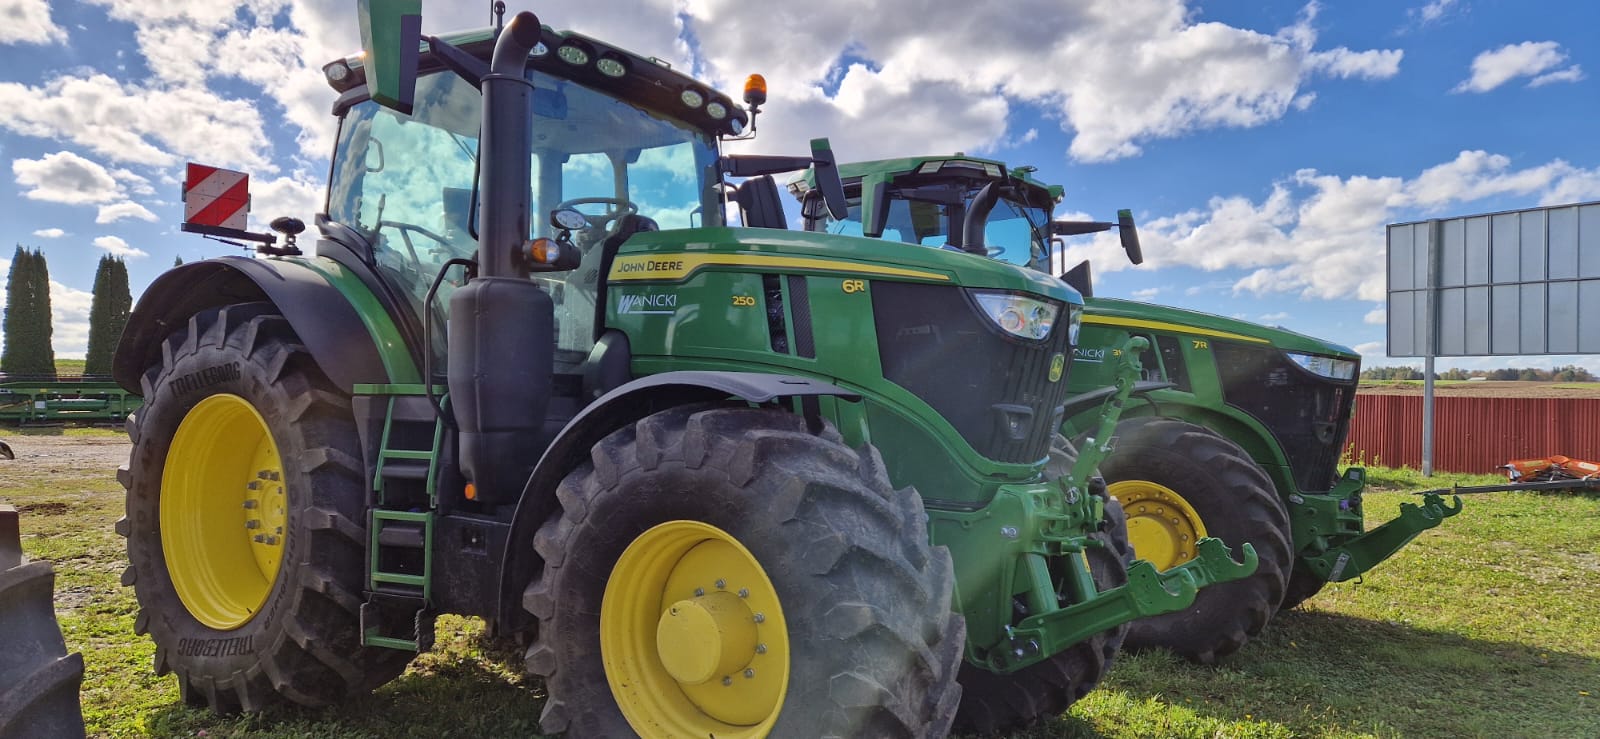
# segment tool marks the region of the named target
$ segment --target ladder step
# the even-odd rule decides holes
[[[377,542],[381,546],[420,549],[425,545],[425,533],[423,524],[397,523],[388,523],[381,528],[378,534]]]
[[[429,473],[429,467],[425,465],[395,464],[385,464],[382,469],[384,479],[405,480],[426,480]]]
[[[433,452],[429,450],[386,449],[381,452],[381,456],[387,460],[401,459],[406,460],[417,460],[430,461],[433,457]]]

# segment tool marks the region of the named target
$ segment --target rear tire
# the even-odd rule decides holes
[[[661,411],[604,438],[558,488],[559,509],[539,530],[532,544],[545,564],[524,595],[524,606],[540,619],[539,636],[527,653],[528,669],[544,677],[549,696],[541,721],[544,730],[585,737],[690,735],[804,737],[939,737],[948,732],[961,692],[955,678],[964,648],[964,621],[951,610],[954,572],[947,550],[929,545],[924,510],[916,491],[891,489],[880,457],[873,448],[850,449],[830,426],[819,436],[806,431],[804,418],[786,412],[748,408],[698,406]],[[603,641],[602,633],[636,635],[650,629],[621,629],[609,619],[624,602],[650,601],[643,612],[667,619],[667,603],[652,592],[688,599],[691,594],[624,577],[637,558],[632,548],[671,528],[715,530],[707,540],[729,549],[737,545],[769,584],[786,628],[760,633],[762,644],[784,633],[789,670],[779,673],[778,644],[746,662],[759,674],[747,678],[739,666],[699,683],[672,676],[664,682],[628,682],[633,663],[618,660],[662,654],[655,666],[663,676],[674,669],[657,639],[639,635],[643,648],[631,652]],[[694,691],[769,677],[786,679],[786,686],[749,721],[707,722],[714,709]],[[627,718],[611,681],[621,679],[629,710]],[[700,583],[710,596],[725,596],[710,584]]]
[[[1018,729],[1062,713],[1095,688],[1109,671],[1129,629],[1125,623],[1079,642],[1046,660],[1008,674],[993,673],[964,662],[959,677],[963,692],[955,728],[964,733],[990,734]],[[1104,547],[1089,550],[1088,559],[1096,587],[1102,591],[1127,583],[1126,568],[1135,556],[1128,542],[1123,510],[1115,500],[1106,499],[1104,529],[1090,535]],[[1052,480],[1068,473],[1079,454],[1068,440],[1058,435],[1053,443],[1047,474]],[[1106,498],[1104,482],[1098,477],[1090,479],[1091,493]]]
[[[78,653],[68,654],[53,608],[53,570],[49,562],[31,562],[0,571],[0,739],[22,739],[34,737],[83,737],[85,732],[79,700],[79,691],[84,669],[83,657]]]
[[[116,527],[127,538],[130,563],[122,582],[134,587],[140,609],[134,629],[154,640],[156,674],[176,673],[184,701],[220,712],[256,711],[278,701],[317,707],[372,690],[402,672],[412,654],[362,646],[359,624],[366,553],[364,471],[349,399],[326,379],[286,322],[269,303],[250,303],[210,310],[195,316],[162,346],[162,361],[143,376],[144,405],[128,422],[133,448],[129,465],[118,474],[127,490],[127,515]],[[212,483],[227,503],[212,512],[199,497],[183,497],[191,472]],[[249,531],[275,537],[278,560],[252,573],[247,557],[260,556]],[[218,418],[237,418],[239,423],[222,425],[221,441],[208,449],[192,430]],[[206,591],[207,578],[226,580],[235,572],[258,579],[260,586]],[[195,526],[174,527],[163,535],[163,519],[197,521],[216,531],[194,536]],[[256,456],[226,457],[224,449],[253,445]],[[222,555],[235,556],[242,566],[223,570]],[[233,522],[222,508],[238,512]],[[181,555],[198,551],[215,557]],[[173,479],[165,480],[170,459]]]
[[[1312,571],[1297,559],[1293,567],[1287,584],[1285,597],[1279,607],[1279,611],[1285,611],[1295,608],[1317,594],[1328,584],[1328,580]]]
[[[1249,542],[1260,556],[1257,571],[1244,579],[1200,589],[1189,609],[1133,621],[1124,645],[1130,648],[1164,647],[1189,660],[1206,665],[1234,652],[1261,632],[1282,601],[1292,561],[1288,515],[1269,478],[1237,444],[1206,428],[1170,418],[1147,417],[1125,420],[1118,425],[1116,447],[1101,465],[1112,495],[1121,499],[1127,516],[1136,557],[1151,558],[1140,550],[1141,534],[1135,527],[1159,531],[1164,524],[1161,502],[1132,503],[1128,490],[1154,490],[1178,494],[1203,524],[1204,533],[1236,548]],[[1191,541],[1163,543],[1162,551],[1192,545]]]

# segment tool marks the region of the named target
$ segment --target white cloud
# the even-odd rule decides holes
[[[1164,287],[1153,287],[1131,291],[1132,298],[1139,301],[1147,301],[1151,300],[1164,291]]]
[[[46,228],[33,231],[33,235],[42,238],[47,238],[51,239],[60,238],[66,235],[65,230],[58,228]]]
[[[1508,157],[1480,151],[1463,151],[1453,160],[1423,170],[1412,178],[1329,175],[1308,168],[1274,184],[1270,193],[1259,201],[1243,196],[1217,196],[1203,208],[1142,220],[1140,228],[1148,269],[1185,265],[1209,271],[1244,269],[1248,273],[1231,284],[1233,291],[1258,294],[1295,293],[1308,298],[1382,300],[1384,289],[1384,226],[1404,215],[1412,216],[1493,197],[1516,196],[1548,204],[1600,198],[1600,168],[1583,170],[1561,160],[1514,170]],[[1091,257],[1100,273],[1129,267],[1115,252],[1116,238],[1102,233],[1090,244],[1071,244],[1064,255],[1067,264]]]
[[[124,239],[116,236],[107,235],[98,237],[93,240],[93,245],[107,251],[112,255],[126,259],[131,258],[141,258],[150,256],[147,252],[130,246]]]
[[[1407,10],[1408,15],[1416,19],[1424,25],[1438,21],[1446,15],[1456,5],[1458,0],[1430,0],[1424,7]]]
[[[35,44],[62,43],[67,40],[67,33],[51,20],[49,0],[0,0],[0,45],[24,43]]]
[[[0,83],[0,127],[24,135],[76,143],[114,162],[167,167],[189,160],[259,172],[276,171],[266,154],[266,142],[261,114],[254,103],[244,100],[231,100],[200,88],[166,88],[121,83],[104,74],[94,73],[86,77],[62,76],[36,87],[15,83]]]
[[[1386,306],[1380,305],[1364,315],[1363,322],[1367,324],[1378,325],[1384,325],[1386,322]]]
[[[755,70],[767,76],[774,106],[786,110],[785,120],[769,124],[781,150],[803,144],[799,128],[835,132],[837,148],[852,158],[887,156],[910,149],[938,150],[933,141],[957,141],[957,148],[980,151],[1006,142],[1005,118],[977,116],[951,117],[949,112],[977,106],[1001,112],[1021,101],[1053,111],[1073,136],[1069,154],[1083,161],[1109,160],[1138,154],[1142,142],[1218,127],[1251,127],[1275,120],[1309,99],[1302,87],[1317,74],[1374,78],[1393,75],[1401,51],[1315,50],[1317,3],[1308,4],[1294,24],[1271,34],[1194,19],[1194,12],[1182,0],[1091,0],[1075,3],[1027,0],[972,23],[970,5],[925,3],[916,7],[917,23],[904,23],[905,9],[876,8],[867,13],[853,0],[821,0],[791,7],[723,0],[689,0],[685,10],[711,76],[727,83]],[[869,137],[851,132],[867,103],[876,118],[889,109],[917,124],[916,136]],[[861,96],[863,91],[895,91],[892,105]],[[951,96],[959,96],[967,105],[949,106]],[[805,106],[792,116],[787,113],[800,102]]]
[[[1266,323],[1277,323],[1288,319],[1292,317],[1289,313],[1282,311],[1260,315],[1258,321]]]
[[[158,220],[156,215],[140,204],[130,201],[122,202],[100,206],[95,222],[99,224],[108,224],[127,218],[133,218],[149,222],[154,222]]]
[[[1387,79],[1397,75],[1404,52],[1400,50],[1371,50],[1357,53],[1342,47],[1328,52],[1315,52],[1307,55],[1307,68],[1340,78]]]
[[[1538,87],[1557,82],[1577,82],[1586,78],[1579,65],[1573,65],[1565,69],[1540,75],[1530,81],[1528,87]]]
[[[1583,78],[1581,69],[1576,65],[1560,70],[1555,70],[1569,58],[1556,41],[1535,42],[1529,41],[1505,46],[1478,54],[1471,63],[1472,77],[1458,84],[1452,91],[1479,93],[1487,92],[1521,76],[1535,78],[1530,87],[1560,81],[1576,81]]]
[[[268,231],[266,224],[279,216],[292,216],[300,219],[310,226],[315,213],[321,210],[324,197],[323,183],[305,171],[296,171],[291,176],[268,179],[253,179],[251,183],[252,198],[250,218],[254,230],[264,232]]]
[[[50,286],[52,325],[51,346],[56,355],[65,358],[81,358],[86,352],[89,329],[89,315],[92,304],[92,293],[69,287],[52,279]]]
[[[70,204],[104,203],[121,197],[121,189],[112,175],[101,165],[70,152],[62,151],[45,155],[39,160],[19,159],[12,161],[12,168],[17,184],[27,189],[24,195],[33,200]]]
[[[1373,342],[1367,342],[1355,345],[1353,349],[1364,358],[1369,357],[1386,357],[1386,344],[1382,341],[1375,341]]]

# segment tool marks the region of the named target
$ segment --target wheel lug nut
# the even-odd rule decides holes
[[[260,482],[257,480],[251,480],[247,485],[247,489],[252,490],[256,490],[260,489]]]
[[[763,654],[767,653],[767,646],[764,644],[758,644],[755,650],[757,654]]]
[[[694,595],[697,597],[704,596],[705,592],[704,588],[697,587],[695,588]]]
[[[743,674],[745,678],[752,678],[755,676],[755,672],[752,667],[745,669]]]
[[[754,622],[759,624],[764,622],[765,618],[763,613],[755,613],[753,617]]]
[[[249,510],[257,508],[259,504],[258,501],[252,499],[248,499],[243,502],[243,508]]]
[[[253,541],[257,543],[265,543],[265,538],[266,538],[264,534],[257,534],[253,537]]]
[[[722,686],[731,686],[732,682],[731,676],[725,676],[722,681]]]
[[[726,582],[722,579],[717,579],[714,584],[716,588],[720,590],[726,588]]]
[[[251,530],[255,529],[260,528],[261,522],[255,519],[245,521],[245,528]]]
[[[741,588],[738,592],[738,596],[742,598],[749,598],[749,590],[746,588]]]

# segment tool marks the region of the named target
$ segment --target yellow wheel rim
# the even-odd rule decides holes
[[[262,606],[278,574],[286,541],[288,503],[279,452],[263,418],[250,403],[237,395],[218,394],[200,401],[184,418],[173,437],[164,468],[159,506],[161,538],[168,574],[181,601],[192,616],[206,626],[221,630],[235,629],[247,623]]]
[[[1200,515],[1183,497],[1168,487],[1147,480],[1126,480],[1109,484],[1107,492],[1123,506],[1126,515],[1129,540],[1137,557],[1149,561],[1160,571],[1191,561],[1197,554],[1197,540],[1206,536],[1206,529]]]
[[[786,694],[790,657],[788,631],[777,594],[760,563],[737,539],[720,529],[697,521],[678,520],[661,524],[641,534],[625,549],[606,584],[601,611],[601,652],[609,686],[629,724],[643,737],[764,737],[774,727]]]

